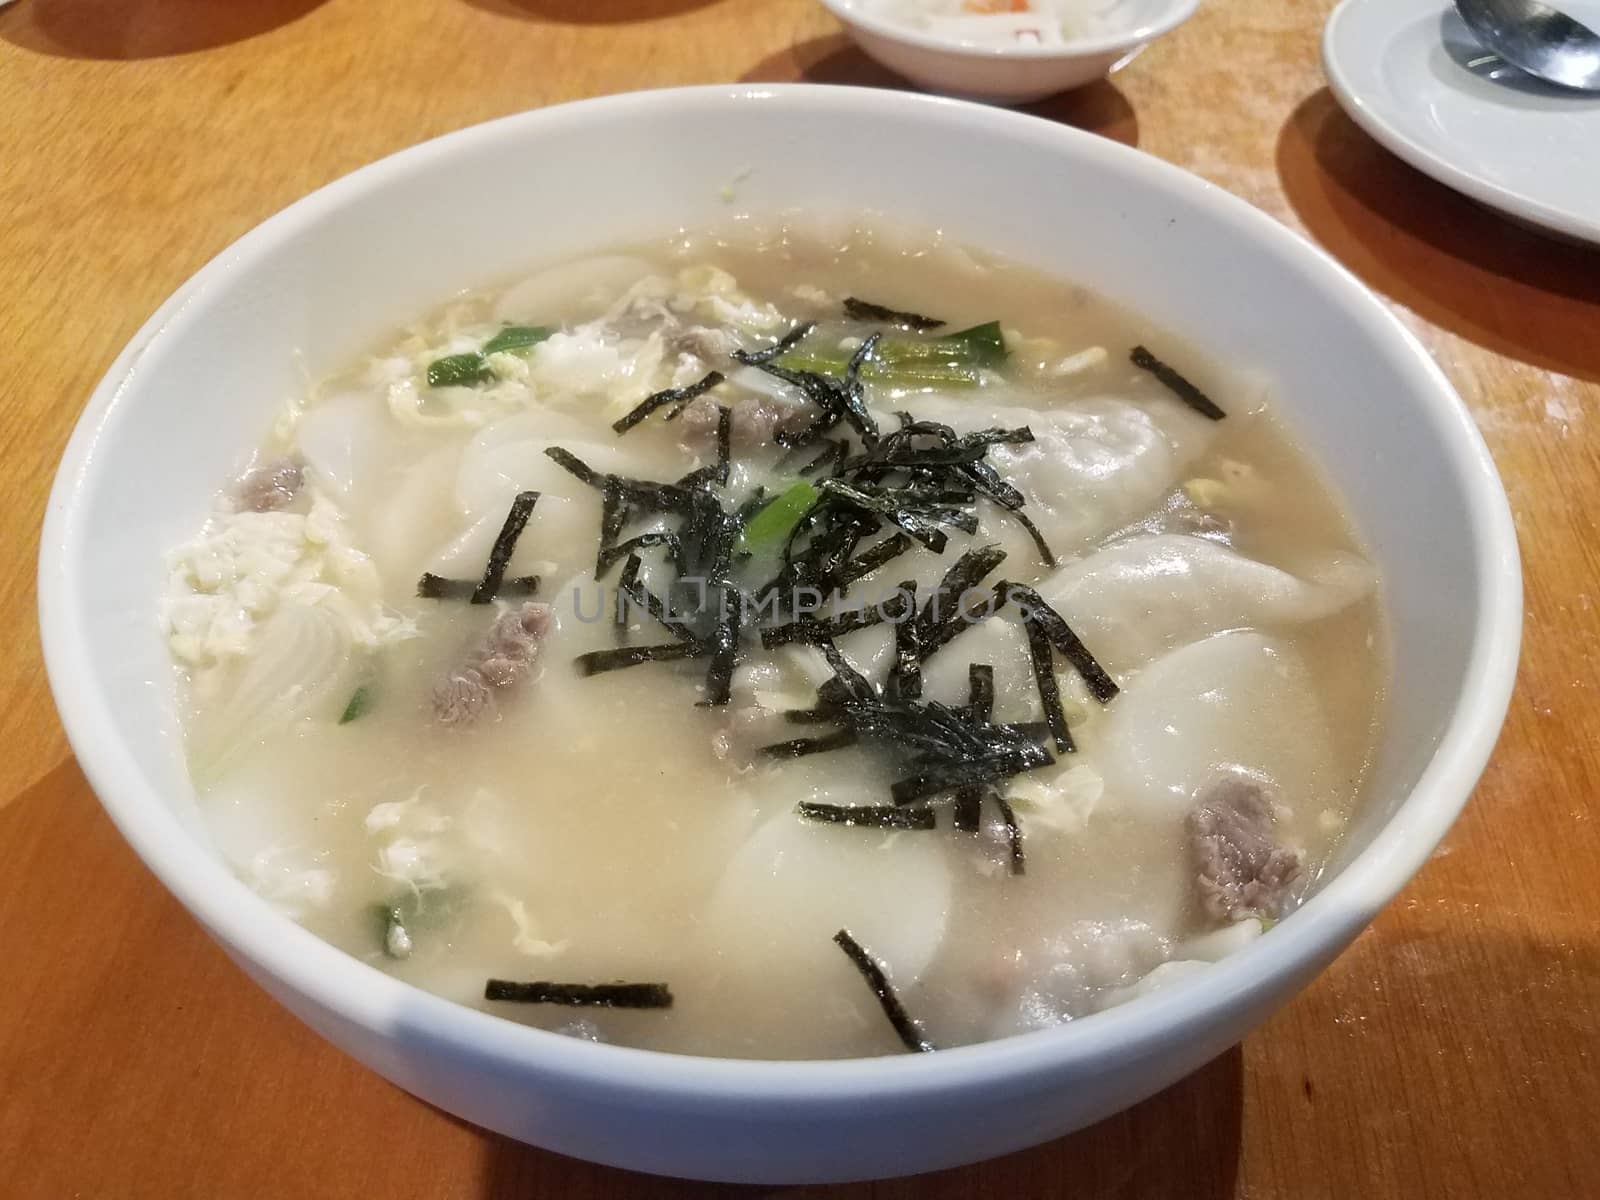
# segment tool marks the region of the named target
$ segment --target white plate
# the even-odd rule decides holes
[[[1600,96],[1567,91],[1530,78],[1482,50],[1447,0],[1344,0],[1328,21],[1323,42],[1324,66],[1334,93],[1348,114],[1382,145],[1418,169],[1467,196],[1519,220],[1584,241],[1600,243]],[[1562,6],[1576,18],[1600,29],[1600,0],[1562,0]]]

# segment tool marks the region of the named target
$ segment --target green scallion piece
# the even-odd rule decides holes
[[[905,388],[932,387],[975,387],[980,381],[977,371],[971,366],[928,359],[908,359],[895,363],[873,358],[861,366],[860,376],[864,381]],[[808,371],[843,379],[848,363],[848,356],[821,354],[788,354],[777,360],[779,365],[792,370]]]
[[[512,325],[502,329],[486,342],[482,349],[482,354],[486,356],[495,353],[503,352],[524,354],[534,346],[550,337],[553,332],[550,328]]]
[[[338,720],[338,725],[344,725],[354,721],[364,715],[370,710],[373,700],[371,689],[369,685],[362,685],[355,690]]]
[[[427,372],[428,386],[435,388],[451,386],[471,386],[493,380],[494,375],[483,355],[477,352],[470,352],[443,357],[429,364]]]
[[[781,546],[805,514],[817,500],[820,494],[817,488],[807,481],[800,481],[785,490],[757,511],[745,525],[741,535],[741,549],[745,552],[755,554],[766,552]]]

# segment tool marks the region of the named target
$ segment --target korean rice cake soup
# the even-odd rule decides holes
[[[749,1058],[827,1058],[928,1051],[1074,1021],[1195,972],[1262,935],[1316,885],[1363,793],[1388,674],[1380,582],[1336,496],[1274,418],[1271,395],[1084,288],[929,236],[779,227],[732,236],[691,234],[550,266],[504,287],[456,297],[286,406],[270,436],[229,482],[193,540],[171,551],[163,619],[181,681],[191,775],[216,849],[268,903],[373,967],[469,1006],[576,1037],[686,1053]]]

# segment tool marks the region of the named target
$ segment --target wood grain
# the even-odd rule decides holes
[[[416,1102],[323,1045],[249,985],[143,869],[104,818],[71,759],[51,706],[37,648],[32,569],[49,476],[81,404],[120,346],[173,287],[239,234],[306,191],[386,152],[471,122],[569,98],[644,87],[738,79],[805,79],[893,86],[806,0],[257,0],[25,0],[0,12],[0,272],[4,284],[0,411],[7,447],[0,493],[8,574],[0,578],[0,635],[6,648],[0,758],[0,1193],[10,1197],[601,1197],[710,1195],[736,1191],[632,1177],[505,1143]],[[1474,411],[1508,482],[1525,553],[1528,611],[1523,669],[1506,734],[1472,805],[1431,866],[1334,968],[1242,1047],[1152,1101],[1083,1133],[1009,1159],[913,1181],[794,1193],[822,1197],[1577,1197],[1600,1187],[1600,1071],[1600,839],[1596,826],[1600,456],[1589,438],[1600,415],[1600,255],[1526,234],[1410,171],[1361,135],[1328,97],[1316,45],[1331,0],[1207,0],[1199,17],[1109,82],[1032,110],[1143,147],[1236,192],[1321,243],[1386,298],[1434,352]]]

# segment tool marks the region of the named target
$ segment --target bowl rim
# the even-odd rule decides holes
[[[524,1072],[580,1089],[603,1089],[613,1102],[673,1100],[729,1108],[756,1103],[821,1107],[841,1100],[926,1101],[952,1086],[1026,1087],[1110,1060],[1144,1059],[1204,1035],[1222,1013],[1307,974],[1342,949],[1419,870],[1462,809],[1494,746],[1512,691],[1521,638],[1522,576],[1510,507],[1489,452],[1469,412],[1423,346],[1371,292],[1324,251],[1241,199],[1164,161],[1082,131],[970,102],[877,89],[795,84],[676,87],[588,99],[498,118],[403,149],[329,183],[268,218],[226,248],[177,289],[132,338],[98,383],[66,446],[48,502],[41,540],[38,583],[42,645],[50,684],[70,745],[102,805],[140,858],[214,937],[303,1002],[368,1030],[403,1034],[485,1067]],[[1431,758],[1410,792],[1369,844],[1296,912],[1255,942],[1192,977],[1079,1021],[935,1053],[834,1060],[750,1060],[704,1057],[581,1041],[507,1020],[418,989],[336,948],[273,909],[195,838],[138,766],[108,701],[89,686],[95,672],[85,642],[73,635],[83,592],[76,567],[101,435],[130,396],[148,348],[180,332],[206,290],[274,253],[300,226],[413,172],[430,170],[459,149],[563,129],[588,129],[676,108],[685,120],[751,104],[777,104],[820,118],[871,119],[874,113],[942,123],[1116,172],[1231,225],[1332,296],[1409,378],[1409,398],[1425,408],[1466,493],[1480,606],[1460,697]]]
[[[1198,9],[1199,0],[1163,0],[1168,11],[1131,29],[1092,37],[1073,38],[1058,45],[1020,43],[1015,45],[988,47],[959,43],[937,35],[903,26],[857,7],[857,0],[819,0],[845,26],[855,27],[885,39],[937,53],[973,60],[1006,61],[1021,60],[1044,61],[1072,60],[1127,51],[1155,40],[1189,20]]]

